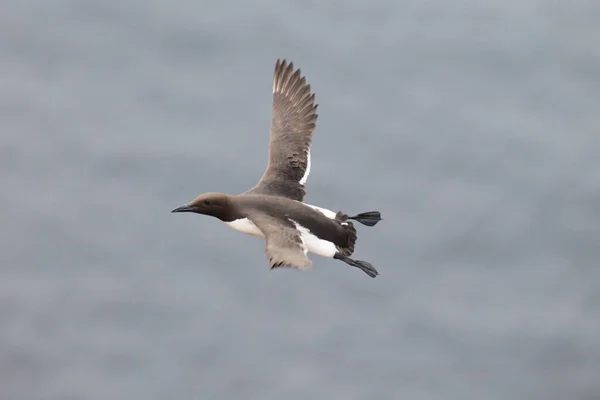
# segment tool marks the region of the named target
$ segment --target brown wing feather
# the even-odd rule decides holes
[[[294,70],[293,64],[278,59],[275,66],[273,81],[273,112],[271,124],[269,148],[269,162],[265,172],[259,183],[246,193],[260,193],[287,197],[295,200],[302,201],[305,194],[304,184],[300,182],[310,165],[310,148],[317,118],[315,99],[315,95],[311,93],[311,88],[302,75],[300,69]]]
[[[305,247],[299,233],[291,221],[287,220],[283,221],[275,218],[263,213],[255,212],[248,217],[264,234],[266,243],[265,248],[265,252],[269,261],[269,266],[271,269],[281,267],[289,267],[301,269],[310,269],[312,262],[308,259]]]

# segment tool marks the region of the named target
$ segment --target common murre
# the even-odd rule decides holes
[[[352,216],[304,203],[305,186],[310,170],[310,149],[317,118],[315,97],[300,70],[294,70],[293,63],[278,59],[275,66],[273,81],[273,108],[270,133],[268,165],[258,185],[239,195],[230,195],[222,193],[203,193],[184,206],[176,208],[171,212],[191,212],[216,217],[232,228],[243,233],[266,239],[265,251],[271,268],[286,267],[309,269],[312,263],[307,256],[308,252],[325,257],[337,259],[362,270],[373,278],[379,273],[369,262],[348,258],[353,254],[357,237],[356,230],[351,220],[357,221],[367,226],[373,226],[382,219],[379,211],[371,211]]]

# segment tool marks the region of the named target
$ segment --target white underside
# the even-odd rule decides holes
[[[260,229],[251,221],[247,218],[238,219],[230,222],[224,222],[229,226],[235,230],[249,235],[264,238],[264,235]]]
[[[331,258],[336,254],[337,250],[334,243],[321,239],[314,235],[306,228],[293,221],[292,222],[296,225],[296,229],[300,232],[301,239],[303,243],[303,249],[305,253],[310,252],[325,257]],[[251,221],[247,218],[243,218],[229,222],[225,222],[227,225],[235,230],[245,234],[257,237],[264,238],[264,235],[260,229]],[[334,219],[336,214],[333,211],[319,207],[306,204],[308,206],[320,212],[328,218]]]
[[[320,212],[325,216],[330,219],[335,219],[336,215],[336,213],[328,209],[323,208],[316,206],[304,203],[301,203],[312,208]],[[343,222],[340,224],[344,225],[347,225],[347,222]]]
[[[301,203],[312,208],[320,212],[325,216],[328,218],[333,219],[335,219],[336,213],[330,210],[316,206],[305,203]]]
[[[300,233],[301,238],[305,254],[308,252],[316,254],[322,256],[322,257],[333,258],[337,251],[335,244],[331,242],[321,239],[314,235],[306,228],[300,225],[294,221],[292,221],[296,226],[296,228]]]

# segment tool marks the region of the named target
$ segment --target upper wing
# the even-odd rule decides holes
[[[295,200],[302,201],[305,194],[304,186],[310,171],[310,150],[312,135],[316,125],[317,116],[316,112],[317,106],[314,101],[314,96],[299,69],[294,72],[293,64],[278,59],[275,66],[273,81],[273,110],[270,133],[269,152],[269,161],[265,172],[258,184],[246,193],[267,194],[287,197]]]
[[[301,269],[309,269],[312,263],[307,256],[307,251],[299,232],[293,222],[289,220],[281,220],[270,216],[264,213],[254,212],[248,218],[264,233],[266,244],[265,251],[269,261],[269,266],[271,269],[279,267],[291,267]]]

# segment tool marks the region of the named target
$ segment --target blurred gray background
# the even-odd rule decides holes
[[[1,400],[152,399],[600,399],[600,45],[600,3],[593,1],[393,1],[304,1],[204,2],[195,0],[53,1],[2,1],[0,47],[0,263],[0,396]],[[263,241],[237,233],[213,218],[168,213],[205,190],[241,193],[256,183],[266,166],[273,65],[280,56],[300,67],[316,92],[320,115],[314,139],[312,173],[308,183],[308,203],[351,213],[379,209],[386,219],[374,228],[360,227],[356,258],[371,261],[382,273],[375,280],[340,262],[313,256],[313,271],[268,270]]]

